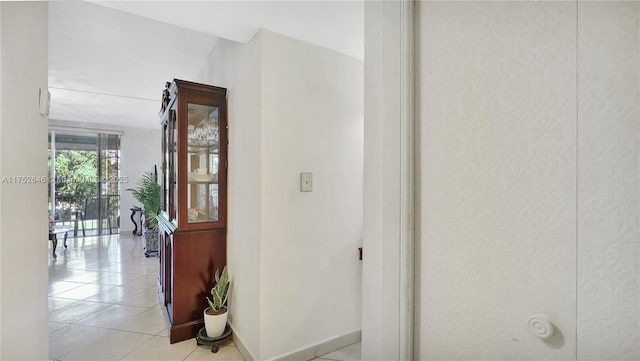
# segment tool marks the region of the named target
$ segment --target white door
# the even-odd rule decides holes
[[[422,360],[506,360],[637,359],[639,355],[639,238],[638,173],[640,37],[638,2],[420,2],[417,11],[417,121],[419,130],[417,152],[417,211],[414,358]],[[552,337],[540,339],[530,331],[529,317],[544,314],[554,325]]]

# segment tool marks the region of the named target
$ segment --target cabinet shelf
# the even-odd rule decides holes
[[[189,147],[188,152],[191,153],[199,153],[205,151],[207,151],[207,149],[210,149],[210,153],[217,154],[218,154],[217,145],[199,145],[189,144]],[[197,150],[190,150],[194,148]],[[216,149],[212,149],[210,148],[215,148]]]

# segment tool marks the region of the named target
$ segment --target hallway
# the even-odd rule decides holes
[[[170,345],[168,339],[168,326],[156,293],[156,281],[158,269],[158,257],[144,258],[141,238],[128,235],[114,235],[109,236],[69,239],[66,251],[60,241],[56,251],[58,259],[49,258],[49,330],[50,338],[49,359],[68,360],[244,360],[233,343],[229,342],[214,355],[207,347],[198,347],[193,339]]]
[[[195,338],[169,345],[168,334],[168,324],[158,299],[156,289],[158,257],[145,258],[141,238],[130,235],[112,235],[99,237],[71,238],[67,241],[69,249],[64,249],[63,242],[59,241],[56,251],[57,259],[49,257],[49,357],[53,360],[188,360],[207,360],[244,361],[236,346],[230,341],[216,353],[211,353],[210,348],[197,346]],[[360,342],[319,357],[315,360],[326,360],[343,361],[360,359]]]

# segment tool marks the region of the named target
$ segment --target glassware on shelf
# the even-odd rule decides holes
[[[188,218],[189,222],[193,222],[197,221],[198,217],[198,212],[197,208],[193,207],[195,208],[190,208],[188,211]]]
[[[218,162],[220,142],[219,111],[218,107],[199,104],[188,103],[188,113],[187,142],[188,146],[187,167],[188,172],[187,177],[187,191],[188,223],[213,222],[218,221],[218,208],[217,204],[218,194]]]
[[[190,122],[188,126],[188,135],[189,143],[196,146],[215,146],[219,141],[219,134],[218,107],[207,107],[208,118],[201,119],[200,121]],[[206,106],[196,105],[199,107],[204,107]],[[194,113],[199,110],[198,108]]]
[[[212,183],[216,183],[217,181],[217,175],[216,173],[206,174],[199,174],[195,172],[192,172],[188,174],[188,181],[191,182]]]

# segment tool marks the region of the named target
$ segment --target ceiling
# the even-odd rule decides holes
[[[364,56],[364,6],[362,1],[91,1],[51,1],[49,5],[49,87],[51,95],[50,119],[55,120],[158,129],[158,114],[161,95],[165,82],[175,78],[194,80],[205,65],[206,58],[220,38],[247,44],[260,29],[266,29],[339,52],[361,60]]]

